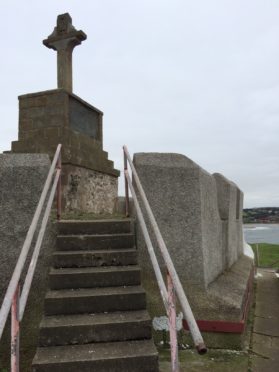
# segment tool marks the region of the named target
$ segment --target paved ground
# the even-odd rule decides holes
[[[247,350],[242,352],[223,350],[209,350],[208,355],[200,356],[193,350],[180,351],[180,372],[264,372],[272,372],[279,371],[279,279],[272,270],[266,269],[258,269],[257,282],[255,298],[256,305],[255,307],[254,322],[251,335],[250,346]],[[170,363],[169,351],[165,350],[160,352],[160,372],[171,372]],[[247,345],[250,343],[248,339]]]
[[[208,351],[207,355],[200,356],[193,350],[185,350],[179,352],[180,366],[180,372],[248,372],[248,353],[244,352],[225,350],[215,350],[213,349]],[[171,372],[171,364],[169,358],[169,351],[160,351],[160,372]]]
[[[258,269],[255,313],[251,347],[252,348],[251,359],[251,372],[262,372],[279,371],[279,279],[272,270],[264,269]]]

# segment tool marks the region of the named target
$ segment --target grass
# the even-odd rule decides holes
[[[258,266],[261,267],[271,267],[277,269],[279,268],[279,245],[273,244],[263,243],[259,243],[258,246],[258,253],[259,259]],[[257,257],[256,248],[257,244],[251,244],[252,247],[255,255],[255,259]]]

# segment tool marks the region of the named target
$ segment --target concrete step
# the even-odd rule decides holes
[[[126,233],[124,234],[119,234],[85,235],[59,235],[57,238],[57,249],[66,251],[71,250],[90,250],[95,249],[100,250],[126,248],[132,248],[135,244],[134,234],[130,233]]]
[[[39,346],[52,346],[72,344],[84,344],[96,342],[105,342],[147,339],[151,339],[151,320],[146,310],[137,310],[139,311],[117,312],[109,313],[68,315],[60,316],[55,316],[45,317],[42,321],[40,326],[39,341]]]
[[[75,268],[68,268],[52,269],[50,270],[49,279],[50,289],[90,288],[93,287],[127,286],[138,285],[140,284],[140,268],[136,265],[129,266],[119,266],[97,267]]]
[[[89,235],[102,234],[112,234],[131,233],[131,227],[132,219],[122,219],[124,220],[116,219],[108,219],[106,220],[94,220],[96,221],[88,220],[82,220],[84,221],[76,220],[63,220],[58,223],[58,235],[67,235],[84,234]]]
[[[61,290],[54,290],[47,292],[45,299],[45,315],[63,315],[73,314],[109,312],[119,311],[141,310],[146,308],[146,298],[145,293],[141,286],[129,286],[127,287],[113,287],[84,289],[79,289],[73,290],[69,289]]]
[[[62,268],[85,267],[97,267],[106,266],[137,265],[137,252],[135,248],[131,248],[133,249],[103,250],[97,251],[99,250],[90,251],[86,250],[70,251],[58,251],[54,252],[53,257],[53,264],[55,268]]]
[[[38,348],[33,361],[32,372],[59,372],[63,371],[72,372],[90,372],[94,371],[103,372],[158,372],[158,356],[157,351],[152,340],[144,340],[140,341],[134,341],[118,342],[94,344],[65,346]]]

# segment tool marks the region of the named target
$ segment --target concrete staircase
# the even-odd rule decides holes
[[[57,250],[54,254],[54,266],[50,271],[50,291],[46,294],[45,303],[45,315],[40,325],[39,344],[32,366],[32,372],[51,372],[64,371],[71,372],[84,371],[113,372],[136,371],[158,372],[158,355],[151,336],[151,321],[146,309],[145,293],[140,284],[140,269],[137,264],[137,254],[131,220],[77,221],[64,221],[59,223],[59,234],[57,240]]]

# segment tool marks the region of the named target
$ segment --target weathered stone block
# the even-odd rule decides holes
[[[46,138],[47,142],[52,143],[56,143],[60,136],[61,132],[59,127],[47,127],[49,128],[44,128],[43,134],[44,132],[44,137]]]
[[[26,141],[12,141],[12,151],[18,153],[22,153],[33,152],[34,154],[35,144],[33,143],[29,143]],[[28,147],[27,145],[28,143]],[[29,151],[28,150],[29,148]]]
[[[45,106],[47,101],[46,97],[35,97],[33,98],[26,98],[25,100],[21,100],[19,101],[19,105],[20,109],[28,108],[32,107],[41,106]]]
[[[33,120],[31,119],[27,120],[22,120],[21,126],[21,130],[25,132],[26,131],[33,130],[34,128],[33,124]]]
[[[60,115],[65,114],[65,110],[64,109],[65,105],[61,104],[52,104],[50,105],[46,105],[45,108],[45,115],[50,116]]]
[[[45,108],[44,106],[41,106],[37,107],[32,107],[21,110],[24,112],[21,112],[22,115],[27,118],[36,119],[36,118],[44,116],[45,112]]]
[[[80,149],[81,145],[80,147],[81,141],[84,142],[79,134],[73,132],[71,136],[70,141],[71,147],[76,149]]]
[[[48,94],[46,95],[47,99],[47,105],[60,105],[66,106],[68,101],[68,94],[65,90],[61,89],[57,89],[57,90],[44,91],[40,93],[36,93],[38,94],[45,95],[47,92]]]

